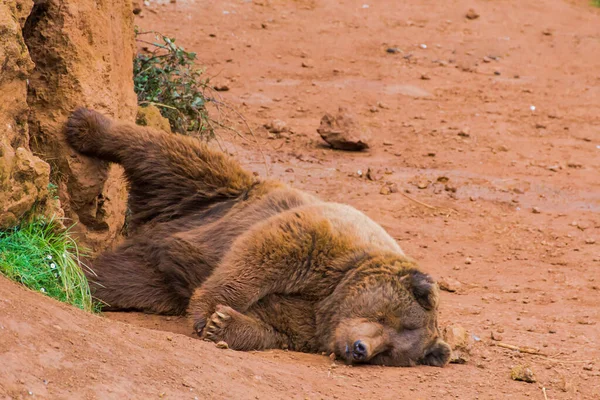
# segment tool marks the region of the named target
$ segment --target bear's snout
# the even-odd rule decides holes
[[[354,342],[353,347],[352,357],[354,361],[363,361],[367,359],[368,355],[368,350],[367,346],[363,341],[359,340],[358,340]]]

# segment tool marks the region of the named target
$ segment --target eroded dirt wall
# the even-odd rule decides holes
[[[0,227],[9,227],[16,224],[37,202],[41,212],[48,193],[49,165],[39,158],[33,155],[29,148],[29,139],[27,93],[27,79],[34,67],[22,35],[22,27],[33,6],[33,1],[9,1],[0,2]]]
[[[30,74],[28,95],[30,143],[32,150],[51,165],[50,180],[58,185],[58,193],[67,216],[79,224],[76,229],[82,234],[85,244],[97,251],[112,243],[122,228],[126,205],[126,191],[120,167],[110,165],[80,156],[67,146],[63,136],[63,125],[72,110],[79,106],[90,107],[124,120],[134,120],[136,105],[132,79],[132,61],[134,54],[134,31],[131,1],[106,0],[36,0],[24,24],[23,37],[35,66]]]

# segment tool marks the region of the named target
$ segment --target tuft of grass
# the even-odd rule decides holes
[[[134,88],[140,105],[154,105],[160,109],[161,115],[169,120],[172,131],[177,133],[192,135],[205,140],[213,138],[214,134],[206,107],[206,103],[210,101],[205,92],[208,88],[209,79],[203,79],[203,70],[195,68],[196,53],[188,52],[182,47],[175,44],[175,38],[170,38],[155,31],[139,32],[135,29],[136,40],[144,44],[144,51],[136,56],[134,60]],[[141,39],[147,35],[153,35],[154,41]]]
[[[61,230],[55,220],[46,220],[39,217],[30,221],[25,221],[19,226],[6,231],[0,231],[0,273],[12,280],[16,281],[33,290],[38,291],[58,300],[75,306],[89,312],[99,312],[100,304],[93,301],[87,279],[82,268],[87,268],[80,259],[81,255],[80,250],[68,230]]]

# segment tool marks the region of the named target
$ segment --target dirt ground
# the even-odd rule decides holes
[[[196,52],[217,86],[227,85],[230,90],[219,94],[243,113],[254,129],[269,162],[271,175],[325,199],[352,204],[383,225],[424,269],[456,290],[442,293],[441,326],[459,325],[467,329],[473,343],[468,363],[440,368],[348,367],[322,356],[278,351],[243,353],[216,349],[214,345],[191,337],[189,320],[135,314],[87,315],[0,279],[0,398],[206,398],[305,399],[333,398],[588,399],[600,399],[600,63],[600,11],[584,0],[492,1],[477,0],[431,1],[238,0],[234,1],[152,1],[136,20],[142,30],[151,29],[175,36],[179,44]],[[338,152],[325,147],[316,131],[322,114],[348,106],[372,132],[372,150],[362,153]],[[265,165],[254,144],[223,134],[220,140],[245,166],[265,176]],[[536,383],[512,381],[509,373],[515,365],[528,365],[535,373]],[[276,119],[284,120],[293,133],[272,139],[262,125]],[[542,355],[525,354],[501,347],[500,343],[537,349]],[[388,181],[397,184],[400,192],[382,196],[379,190]],[[374,181],[358,176],[371,168]],[[464,18],[471,7],[480,17]]]

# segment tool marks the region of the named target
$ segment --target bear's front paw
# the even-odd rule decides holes
[[[224,333],[231,320],[231,316],[229,311],[233,311],[230,307],[222,306],[218,306],[216,310],[206,322],[205,327],[203,331],[202,338],[217,342],[224,339],[225,337]]]

